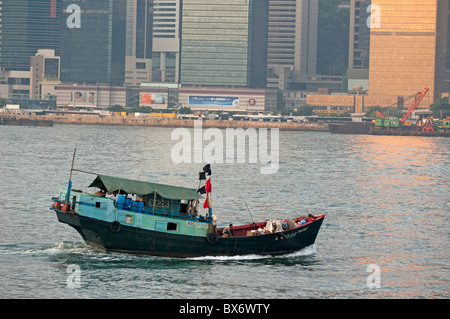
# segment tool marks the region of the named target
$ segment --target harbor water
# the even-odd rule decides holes
[[[51,127],[0,126],[0,298],[64,299],[73,298],[226,299],[369,298],[450,298],[449,233],[450,140],[446,138],[352,135],[336,135],[325,132],[279,132],[279,167],[275,174],[261,174],[262,163],[239,162],[232,157],[222,163],[212,163],[212,207],[220,225],[246,223],[275,218],[289,218],[314,214],[327,214],[315,245],[289,255],[276,257],[268,256],[208,257],[181,259],[112,253],[88,247],[74,229],[58,222],[54,212],[50,210],[52,196],[67,186],[74,147],[78,145],[75,167],[89,172],[197,188],[199,172],[205,163],[174,163],[171,153],[176,142],[170,138],[174,129],[148,127],[65,125],[57,124]],[[72,188],[86,190],[95,175],[74,172]]]

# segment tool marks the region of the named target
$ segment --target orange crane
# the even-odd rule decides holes
[[[429,90],[429,88],[425,88],[419,95],[417,98],[404,115],[400,121],[401,126],[406,120],[413,112],[418,106]]]
[[[380,112],[381,111],[376,110],[377,115],[381,118],[384,119],[386,119],[385,115]]]

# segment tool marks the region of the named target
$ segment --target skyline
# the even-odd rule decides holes
[[[246,1],[255,12],[245,13],[242,0],[229,0],[226,10],[199,0],[171,1],[148,0],[107,0],[89,1],[67,0],[13,0],[0,4],[3,19],[0,26],[2,41],[0,45],[0,65],[3,78],[7,81],[14,76],[4,71],[27,71],[26,61],[38,52],[29,55],[33,49],[55,49],[55,55],[61,58],[61,82],[66,82],[120,86],[140,86],[144,83],[163,83],[183,85],[262,88],[279,89],[283,94],[284,107],[296,107],[309,94],[325,88],[328,92],[352,92],[355,87],[362,86],[364,91],[373,91],[380,96],[383,90],[370,90],[368,78],[369,63],[375,59],[368,57],[372,26],[378,29],[383,27],[383,7],[391,6],[388,0],[377,7],[381,12],[370,10],[370,0],[351,0],[347,4],[334,0],[278,0]],[[60,34],[42,32],[25,32],[21,40],[12,43],[13,34],[7,31],[18,27],[12,21],[9,13],[15,11],[29,27],[34,23],[50,29],[59,20]],[[239,57],[232,34],[233,27],[242,34],[242,45],[248,45],[248,51]],[[448,77],[441,71],[439,89],[432,100],[437,100],[441,93],[450,91]],[[444,47],[448,48],[448,16],[445,30],[439,30]],[[247,14],[247,23],[240,26],[235,24],[237,12]],[[443,69],[449,66],[450,54],[440,52]],[[339,37],[328,31],[334,26],[348,28],[347,32],[340,31]],[[28,13],[18,10],[20,4],[28,4],[35,10]],[[19,41],[27,45],[27,50],[13,50]],[[289,92],[299,92],[300,99],[289,100]],[[200,43],[192,37],[201,37],[204,41],[209,33],[212,41]],[[239,65],[247,65],[247,73],[236,72]],[[337,70],[335,63],[339,60],[345,60]],[[334,40],[339,41],[346,49],[338,48]],[[45,17],[54,24],[48,26],[44,23]],[[386,10],[384,17],[388,22],[390,10]],[[18,89],[22,96],[26,96],[26,89]],[[215,59],[211,53],[215,50],[220,53]],[[224,72],[228,72],[231,76],[225,81]],[[408,96],[403,92],[393,92],[400,96]],[[210,44],[217,49],[208,52]],[[3,98],[6,90],[0,90],[0,94]],[[192,12],[196,12],[197,17],[193,20]],[[20,60],[23,67],[16,67]],[[214,69],[223,63],[222,69]],[[409,90],[408,95],[414,94],[413,90]],[[44,33],[49,39],[41,38]],[[253,20],[259,22],[253,26]],[[217,33],[219,25],[222,31]]]

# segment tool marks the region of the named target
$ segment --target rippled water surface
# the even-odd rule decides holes
[[[259,164],[213,164],[213,205],[220,224],[251,222],[245,202],[255,220],[325,213],[326,217],[315,245],[293,254],[280,257],[265,257],[259,256],[174,259],[111,253],[87,247],[75,230],[58,222],[50,207],[50,198],[67,185],[74,145],[78,145],[75,167],[86,171],[197,188],[197,175],[202,163],[176,164],[171,160],[171,150],[177,142],[170,139],[173,129],[133,127],[56,125],[52,128],[0,126],[0,217],[0,298],[284,298],[449,298],[449,186],[450,140],[445,138],[393,137],[301,132],[279,132],[279,171],[272,175],[261,175]],[[76,173],[73,178],[74,188],[85,189],[93,179],[92,175]],[[69,268],[76,265],[81,279],[79,288],[68,288]],[[369,289],[367,283],[375,282],[368,271],[369,264],[379,266],[379,288]]]

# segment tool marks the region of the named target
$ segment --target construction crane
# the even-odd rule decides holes
[[[386,119],[386,116],[380,112],[381,111],[376,110],[377,115],[381,118],[384,119]]]
[[[401,125],[406,121],[413,112],[418,106],[428,92],[429,90],[429,88],[425,88],[419,95],[412,105],[410,107],[408,110],[401,119],[400,122]]]

